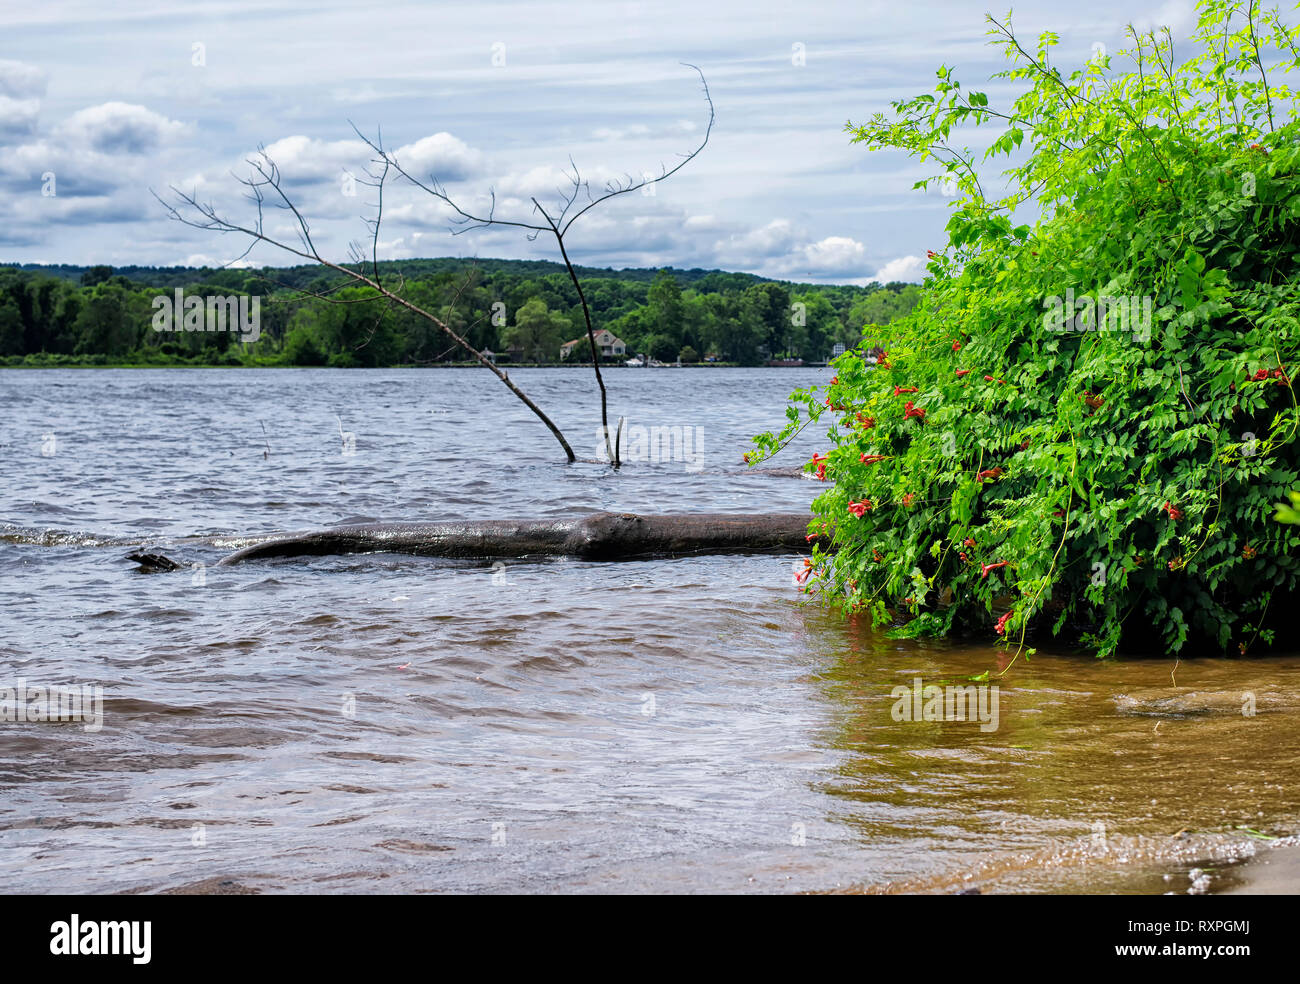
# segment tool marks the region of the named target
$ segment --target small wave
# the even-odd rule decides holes
[[[0,542],[45,546],[75,546],[96,547],[133,545],[141,541],[137,538],[104,535],[82,531],[75,531],[46,528],[20,526],[12,524],[6,524],[0,528]]]

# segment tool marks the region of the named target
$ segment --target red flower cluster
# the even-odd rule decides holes
[[[1003,469],[996,467],[978,473],[977,478],[977,483],[982,483],[986,479],[998,479],[1003,473]]]
[[[966,538],[963,542],[963,546],[973,548],[976,546],[976,542],[971,538]]]
[[[1176,521],[1182,519],[1184,514],[1179,508],[1172,506],[1170,502],[1168,500],[1161,509],[1167,512],[1171,520],[1175,520]]]
[[[1014,613],[1014,610],[1009,610],[996,621],[995,626],[994,625],[996,633],[1000,635],[1004,634],[1007,623]]]
[[[875,428],[875,418],[866,416],[859,411],[856,416],[858,421],[864,429],[868,429]]]
[[[1252,559],[1257,555],[1257,550],[1249,544],[1248,544],[1243,547],[1242,555],[1244,559]]]
[[[962,348],[961,344],[959,340],[955,340],[952,344],[952,352],[958,352]]]
[[[826,465],[827,455],[819,455],[814,453],[812,460],[812,464],[816,465],[816,478],[821,481],[825,481],[826,477]]]
[[[860,456],[861,463],[866,464],[872,464],[880,461],[885,460],[886,456],[878,454],[869,455],[863,452]]]
[[[915,494],[909,492],[904,495],[902,500],[904,507],[910,507],[914,498]]]
[[[1270,370],[1261,368],[1250,378],[1256,381],[1263,381],[1271,377],[1278,380],[1278,385],[1285,386],[1289,386],[1289,381],[1282,368]]]
[[[903,387],[895,386],[895,396],[918,392],[917,387]]]
[[[925,409],[915,407],[911,400],[905,403],[905,410],[904,419],[915,417],[923,421],[926,413]]]
[[[955,374],[959,378],[969,374],[970,370],[966,369],[958,369]]]
[[[804,560],[805,565],[803,570],[795,574],[795,580],[800,584],[804,584],[812,572],[812,562],[809,558]]]
[[[865,499],[859,502],[850,502],[848,506],[849,512],[858,518],[862,518],[866,512],[872,509],[873,505],[870,499]]]
[[[932,250],[927,250],[927,259],[932,260],[936,258],[939,254]]]

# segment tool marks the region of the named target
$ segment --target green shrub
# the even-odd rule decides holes
[[[855,141],[943,162],[943,177],[957,189],[946,250],[933,254],[920,306],[884,330],[886,358],[877,366],[852,351],[837,359],[829,387],[792,393],[785,431],[757,436],[751,464],[778,451],[798,429],[829,415],[829,451],[809,464],[832,485],[814,502],[812,532],[827,530],[833,543],[815,548],[805,589],[849,611],[867,609],[905,634],[995,631],[1023,647],[1027,630],[1071,631],[1101,656],[1138,648],[1238,650],[1273,642],[1273,621],[1296,599],[1300,529],[1274,522],[1278,502],[1300,484],[1295,438],[1300,418],[1291,381],[1300,345],[1300,125],[1293,121],[1294,94],[1278,80],[1297,65],[1296,31],[1238,3],[1202,2],[1195,58],[1175,65],[1169,33],[1133,35],[1133,72],[1115,76],[1105,55],[1066,76],[1051,65],[1052,34],[1028,53],[1010,28],[992,20],[990,33],[1014,63],[999,78],[1025,86],[1012,108],[996,111],[982,92],[966,92],[944,67],[934,94],[895,103],[891,114],[851,128]],[[982,158],[1011,157],[1004,198],[986,196],[976,155],[951,146],[955,129],[998,124],[1006,129]],[[1076,306],[1100,298],[1124,298],[1123,312]],[[1012,217],[1035,208],[1032,227]]]

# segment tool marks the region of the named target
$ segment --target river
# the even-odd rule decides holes
[[[1300,658],[1106,661],[1049,647],[1012,665],[993,645],[888,639],[865,624],[799,601],[789,556],[700,557],[605,564],[566,560],[476,563],[387,555],[287,559],[213,568],[239,536],[345,522],[548,517],[595,510],[761,512],[805,509],[820,487],[800,478],[743,474],[738,466],[753,432],[780,428],[787,392],[829,378],[829,369],[610,370],[611,410],[635,428],[684,428],[692,454],[631,461],[617,474],[599,463],[568,464],[540,422],[482,370],[8,370],[1,372],[0,687],[99,684],[103,722],[0,721],[0,834],[9,892],[56,892],[1217,892],[1249,886],[1253,866],[1300,831],[1300,788],[1288,781],[1300,764]],[[533,369],[511,375],[565,430],[580,457],[597,456],[599,405],[586,371]],[[898,721],[896,686],[964,684],[985,670],[998,686],[997,721]],[[140,544],[195,565],[181,572],[142,574],[124,555]],[[811,428],[772,464],[798,465],[821,446]]]

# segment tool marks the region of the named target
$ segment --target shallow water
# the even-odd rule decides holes
[[[0,611],[0,686],[99,682],[105,690],[103,730],[52,722],[0,723],[0,846],[7,850],[9,891],[960,891],[1220,891],[1242,883],[1242,861],[1300,831],[1300,791],[1288,781],[1300,763],[1300,659],[1101,662],[1061,651],[1011,665],[993,646],[888,640],[865,624],[799,603],[788,557],[710,557],[603,564],[558,559],[490,564],[383,555],[311,558],[212,568],[224,550],[188,537],[250,534],[343,522],[551,516],[595,510],[757,512],[806,508],[819,487],[801,479],[735,474],[750,433],[780,426],[785,393],[829,376],[826,370],[610,371],[611,409],[634,425],[691,427],[704,459],[566,466],[546,429],[481,371],[180,370],[10,371],[0,373]],[[965,681],[987,670],[1000,688],[996,729],[971,721],[895,721],[893,687]],[[520,370],[512,376],[559,421],[580,456],[596,457],[598,408],[588,375],[578,370]],[[129,544],[143,544],[204,568],[148,576],[123,559]],[[819,446],[810,432],[782,456],[793,466]]]

